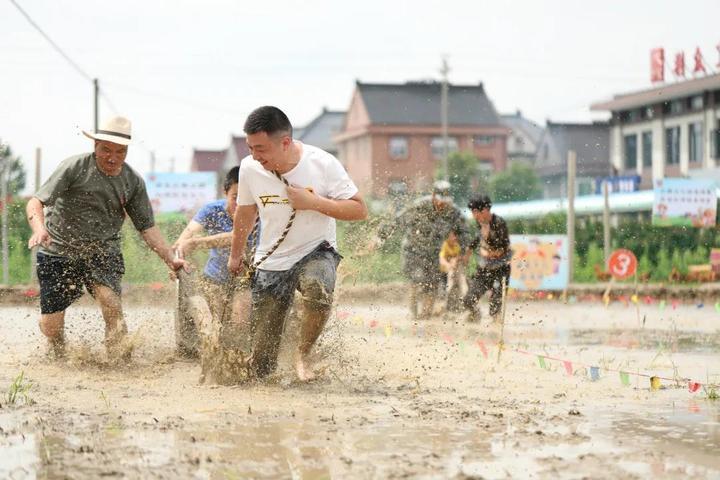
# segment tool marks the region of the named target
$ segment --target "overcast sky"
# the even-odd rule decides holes
[[[84,0],[16,0],[89,76],[99,78],[106,97],[101,100],[101,118],[114,114],[113,108],[133,121],[133,136],[143,144],[132,147],[127,160],[143,174],[149,167],[149,150],[157,151],[158,170],[167,170],[174,156],[177,172],[188,168],[192,148],[226,148],[231,133],[240,134],[245,116],[256,106],[273,103],[287,112],[295,126],[308,122],[325,107],[347,109],[356,78],[368,82],[398,82],[439,77],[441,54],[449,55],[451,83],[482,83],[499,113],[519,110],[533,121],[590,121],[589,104],[617,93],[649,87],[649,50],[654,47],[666,47],[666,58],[683,49],[690,69],[695,46],[700,46],[710,66],[718,64],[720,1],[494,1],[429,1],[413,0],[311,1],[271,0],[259,2],[207,0],[190,2],[180,0],[104,2]],[[43,147],[43,179],[67,156],[89,150],[92,144],[80,134],[80,128],[92,129],[92,85],[72,67],[32,27],[9,0],[0,0],[0,137],[22,156],[32,179],[35,147]]]

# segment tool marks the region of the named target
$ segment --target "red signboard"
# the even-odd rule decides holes
[[[685,77],[685,59],[684,52],[680,52],[675,55],[675,61],[674,65],[673,72],[676,77]]]
[[[626,249],[618,249],[613,252],[608,260],[608,270],[615,279],[622,280],[632,276],[636,273],[637,267],[637,260],[633,252]]]
[[[651,80],[653,83],[658,82],[663,82],[664,80],[665,61],[663,48],[656,48],[651,50]]]
[[[704,63],[703,57],[701,51],[699,47],[697,47],[694,56],[694,63],[695,61],[693,72],[695,74],[702,72],[703,73],[707,73]]]

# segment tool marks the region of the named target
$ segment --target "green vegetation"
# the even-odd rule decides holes
[[[6,399],[8,405],[16,405],[21,399],[24,404],[28,405],[33,403],[29,395],[29,391],[32,385],[30,382],[25,381],[24,376],[24,371],[21,371],[19,375],[14,379],[9,388]]]

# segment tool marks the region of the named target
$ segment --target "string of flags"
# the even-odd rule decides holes
[[[544,354],[540,354],[499,343],[487,342],[482,338],[478,338],[473,341],[484,358],[488,359],[490,355],[488,345],[518,354],[535,357],[540,368],[547,371],[552,371],[549,362],[557,362],[568,377],[572,377],[584,370],[591,381],[595,382],[601,380],[601,372],[617,373],[622,386],[631,386],[630,376],[648,379],[650,390],[659,390],[663,388],[663,382],[677,385],[685,383],[689,392],[694,394],[704,386],[718,389],[718,385],[706,384],[685,378],[670,378],[652,374],[587,364]],[[389,323],[382,325],[374,319],[367,322],[358,314],[350,319],[354,325],[362,327],[366,326],[373,331],[383,331],[386,338],[395,333],[402,333],[402,329]],[[449,333],[437,331],[437,336],[445,343],[451,346],[457,346],[461,353],[466,353],[466,343],[462,340],[457,342]],[[422,326],[412,325],[409,329],[411,335],[423,339],[428,334],[427,329]],[[352,314],[347,311],[339,311],[335,314],[339,320],[347,320]]]
[[[618,302],[628,307],[633,304],[638,305],[643,304],[648,306],[656,304],[659,310],[664,311],[669,305],[674,311],[684,303],[680,299],[675,298],[667,299],[655,297],[648,295],[642,296],[636,293],[629,295],[622,294],[614,295],[608,293],[600,295],[589,293],[581,295],[569,295],[566,299],[568,303],[573,304],[580,302],[594,302],[601,301],[606,307],[611,303]],[[509,294],[509,298],[513,300],[523,299],[542,300],[561,300],[565,297],[549,292],[542,291],[526,292],[522,292],[510,289]],[[704,308],[705,304],[702,300],[698,300],[694,305],[698,309]],[[718,313],[720,313],[720,301],[716,301],[713,306]]]

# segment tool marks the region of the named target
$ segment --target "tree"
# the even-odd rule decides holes
[[[525,201],[540,198],[542,194],[542,190],[540,180],[531,167],[523,164],[514,164],[507,170],[496,174],[490,178],[490,188],[492,200],[497,203],[515,201]]]
[[[487,191],[487,178],[479,168],[480,163],[477,157],[470,152],[453,152],[448,155],[448,175],[451,186],[450,192],[456,204],[463,206],[467,203],[473,191]],[[437,176],[439,178],[442,173],[439,169]]]
[[[8,161],[10,164],[8,192],[11,196],[14,196],[24,189],[26,182],[26,174],[20,157],[15,157],[9,145],[0,143],[0,169]]]

